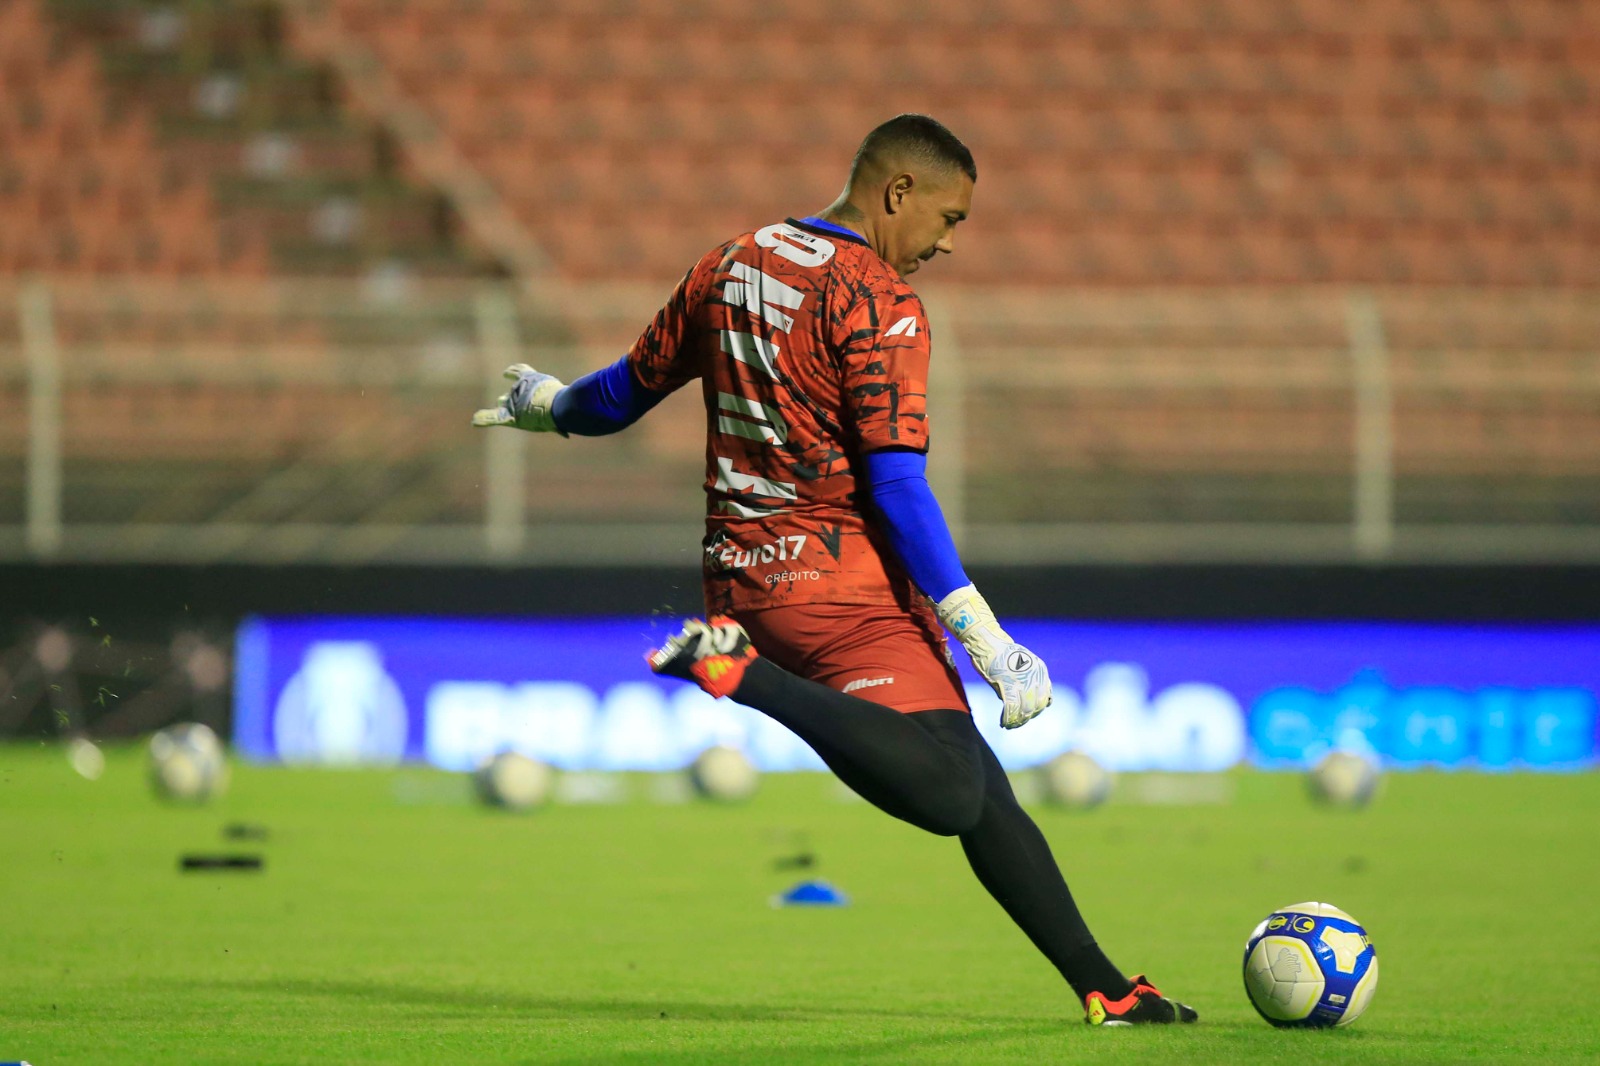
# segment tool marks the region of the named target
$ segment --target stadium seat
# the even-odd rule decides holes
[[[976,148],[980,174],[973,220],[958,233],[958,253],[929,276],[993,293],[1071,285],[1097,294],[1204,287],[1377,286],[1387,306],[1397,287],[1519,291],[1600,287],[1600,113],[1600,25],[1586,6],[1559,0],[1372,0],[1353,6],[1340,0],[1074,0],[826,0],[772,4],[711,0],[675,5],[576,0],[326,0],[335,29],[375,58],[487,179],[568,280],[672,283],[695,257],[734,233],[831,202],[862,132],[901,109],[941,115]],[[175,167],[169,121],[114,94],[90,43],[113,32],[101,26],[69,31],[72,5],[0,1],[0,271],[222,279],[272,273],[273,209],[242,225],[211,190],[273,184],[244,166],[249,125],[183,142]],[[1227,393],[1232,424],[1207,425],[1185,389],[1120,390],[1090,390],[1067,418],[1038,414],[1047,431],[1027,458],[1054,469],[1175,470],[1212,462],[1236,469],[1331,469],[1343,462],[1348,411],[1319,398]],[[1468,409],[1486,406],[1490,377],[1519,382],[1522,337],[1556,336],[1571,351],[1593,346],[1582,326],[1506,311],[1507,324],[1452,303],[1447,326],[1395,322],[1397,373],[1415,393],[1455,389]],[[1474,416],[1456,427],[1410,396],[1399,461],[1410,472],[1490,464],[1496,433],[1527,463],[1573,464],[1593,429],[1568,408]],[[310,326],[277,348],[249,330],[208,330],[197,312],[186,324],[122,322],[124,341],[96,340],[108,358],[191,360],[202,346],[225,366],[293,355],[310,371],[332,342]],[[308,390],[250,397],[200,388],[155,398],[147,411],[197,406],[191,449],[220,438],[244,409],[261,412],[251,448],[291,451],[341,398]],[[1468,385],[1410,368],[1404,347],[1461,346],[1451,327],[1513,354],[1513,366],[1481,365]],[[369,179],[372,140],[290,131],[302,169]],[[1292,343],[1296,327],[1279,322],[1215,342],[1219,350]],[[401,236],[427,237],[427,222],[374,220],[376,255]],[[290,51],[327,94],[321,54]],[[289,5],[290,49],[305,47],[294,28],[320,5]],[[1541,370],[1549,381],[1582,382],[1582,366]],[[1151,346],[1177,348],[1193,333],[1178,331]],[[377,184],[410,174],[399,162]],[[117,431],[136,448],[136,423]]]
[[[1107,230],[1083,245],[1090,275],[1166,284],[1176,264],[1210,279],[1219,269],[1180,239],[1133,258],[1106,251],[1113,235],[1152,217],[1347,222],[1356,234],[1425,202],[1427,216],[1469,226],[1483,213],[1541,227],[1556,242],[1573,239],[1550,226],[1573,213],[1572,196],[1539,192],[1520,202],[1493,178],[1467,179],[1396,194],[1372,174],[1427,163],[1508,173],[1522,163],[1552,168],[1569,188],[1595,150],[1581,102],[1595,79],[1595,56],[1559,47],[1577,28],[1570,7],[1544,0],[1516,6],[1473,0],[1436,10],[1410,0],[1375,0],[1362,6],[1360,35],[1347,34],[1351,13],[1333,0],[1120,3],[1011,0],[1001,4],[874,2],[775,6],[708,0],[663,15],[644,5],[594,6],[566,0],[531,7],[513,0],[336,0],[340,26],[367,40],[473,158],[481,158],[517,204],[534,205],[542,188],[563,202],[637,200],[667,211],[711,197],[743,198],[753,212],[769,213],[768,197],[815,200],[828,163],[838,170],[863,129],[904,106],[941,112],[979,148],[990,220],[1025,210],[1046,226],[1095,220]],[[1318,264],[1318,278],[1366,280],[1385,273],[1344,252],[1339,237],[1311,256],[1245,249],[1222,275],[1241,276],[1246,259],[1290,279],[1296,262]],[[1081,175],[1084,159],[1108,163],[1116,180]],[[505,155],[523,144],[536,162],[512,166]],[[690,163],[655,149],[691,145]],[[702,161],[731,156],[709,181]],[[774,150],[803,157],[775,169]],[[578,249],[563,232],[551,244]]]

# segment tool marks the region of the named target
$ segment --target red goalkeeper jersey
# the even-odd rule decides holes
[[[917,604],[915,587],[865,510],[865,489],[856,482],[867,452],[887,448],[927,449],[926,386],[930,352],[927,320],[920,300],[899,275],[858,237],[789,220],[744,235],[708,253],[693,267],[628,353],[633,373],[645,388],[666,393],[699,379],[707,412],[705,594],[708,612],[746,611],[795,603]]]

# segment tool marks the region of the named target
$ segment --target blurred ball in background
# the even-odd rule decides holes
[[[1308,773],[1307,784],[1313,798],[1326,805],[1354,809],[1365,806],[1373,798],[1381,778],[1381,772],[1376,762],[1367,756],[1347,751],[1332,751],[1318,761]]]
[[[221,741],[210,727],[199,723],[182,723],[161,730],[152,736],[149,745],[149,769],[152,788],[163,798],[181,802],[202,803],[225,793],[229,778],[229,767]]]
[[[503,752],[485,761],[474,774],[474,783],[478,796],[485,804],[515,811],[530,810],[548,801],[554,782],[554,771],[548,764],[514,752]]]
[[[727,746],[714,746],[701,753],[689,767],[689,778],[696,792],[703,797],[720,802],[742,802],[749,799],[759,788],[760,774],[741,750]]]
[[[1072,809],[1088,810],[1098,806],[1109,797],[1113,782],[1112,775],[1089,755],[1077,751],[1070,751],[1057,756],[1042,768],[1045,795],[1052,803]]]
[[[91,781],[96,780],[103,774],[105,767],[105,756],[97,745],[87,737],[77,736],[69,742],[67,750],[69,763],[79,775]]]

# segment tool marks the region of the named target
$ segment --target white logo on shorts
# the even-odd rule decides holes
[[[896,680],[893,676],[877,678],[867,678],[854,680],[846,684],[842,690],[846,694],[863,689],[891,684]]]

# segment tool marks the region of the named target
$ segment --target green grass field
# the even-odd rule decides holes
[[[139,750],[114,751],[99,782],[78,778],[57,746],[0,746],[0,1057],[35,1063],[910,1062],[914,1063],[1600,1061],[1600,1027],[1588,1009],[1600,993],[1600,917],[1591,899],[1600,868],[1600,777],[1392,775],[1376,807],[1361,815],[1312,809],[1293,775],[1237,774],[1210,803],[1182,806],[1117,802],[1089,815],[1036,810],[1099,937],[1122,966],[1141,969],[1202,1012],[1201,1024],[1181,1030],[1090,1030],[1063,984],[970,877],[955,842],[925,836],[839,794],[831,779],[813,775],[768,778],[755,802],[736,809],[642,798],[615,805],[563,805],[522,817],[472,806],[463,779],[425,771],[314,771],[237,767],[229,796],[209,809],[168,808],[148,794]],[[1279,1033],[1256,1018],[1239,984],[1240,950],[1251,927],[1272,908],[1311,897],[1331,900],[1368,924],[1384,964],[1372,1010],[1350,1030]],[[820,860],[815,870],[853,896],[843,910],[773,909],[768,898],[803,874],[773,868],[794,846],[802,833]],[[259,849],[263,873],[179,873],[180,852]],[[222,827],[243,820],[269,828],[264,844],[224,842]]]

